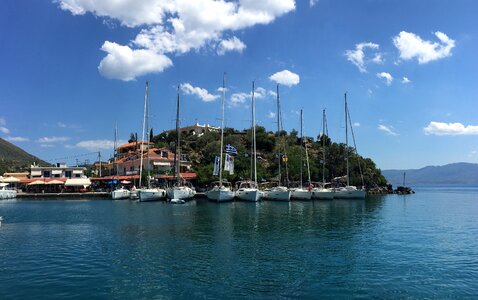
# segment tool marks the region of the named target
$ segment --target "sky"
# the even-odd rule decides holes
[[[478,59],[478,2],[473,0],[448,1],[380,0],[345,1],[341,0],[195,0],[96,0],[2,0],[0,5],[0,137],[49,162],[95,161],[99,151],[104,159],[112,155],[116,125],[120,144],[128,139],[132,132],[142,133],[145,82],[149,81],[150,125],[156,134],[174,128],[178,86],[181,100],[180,125],[205,124],[220,125],[223,74],[226,73],[225,125],[238,129],[248,128],[251,123],[251,82],[255,83],[256,122],[268,130],[276,131],[276,85],[279,84],[284,129],[300,129],[299,111],[303,110],[304,135],[317,137],[322,130],[322,111],[326,108],[329,136],[336,142],[345,142],[344,97],[346,93],[358,151],[362,156],[372,158],[380,169],[405,169],[459,162],[478,162]]]

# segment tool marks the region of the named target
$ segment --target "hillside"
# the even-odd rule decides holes
[[[34,162],[41,165],[50,165],[20,148],[1,138],[0,139],[0,176],[5,172],[12,172],[24,170],[29,169],[30,165]]]
[[[478,164],[468,163],[454,163],[441,166],[428,166],[420,169],[398,170],[383,170],[382,173],[387,179],[391,183],[395,186],[403,184],[403,173],[406,172],[406,186],[427,185],[455,185],[478,186]]]

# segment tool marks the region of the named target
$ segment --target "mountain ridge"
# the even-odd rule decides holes
[[[15,172],[19,170],[28,170],[33,162],[42,165],[46,166],[50,164],[29,153],[17,146],[9,142],[2,138],[0,138],[0,175],[6,172]]]
[[[418,169],[406,169],[402,170],[396,169],[382,170],[382,173],[388,181],[390,183],[395,186],[398,185],[403,185],[403,174],[405,171],[405,185],[409,186],[416,185],[455,185],[478,186],[478,164],[474,163],[459,162],[438,166],[428,166]]]

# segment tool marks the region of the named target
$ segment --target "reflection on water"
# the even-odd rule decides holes
[[[141,203],[126,201],[0,201],[0,214],[6,218],[0,230],[0,288],[3,298],[138,298],[149,299],[159,297],[261,297],[327,297],[428,298],[471,297],[478,289],[475,280],[478,276],[478,225],[475,218],[478,207],[477,195],[468,190],[442,193],[434,190],[406,196],[391,195],[369,197],[365,200],[304,201],[282,202],[235,202],[218,204],[196,199],[184,205],[171,205],[163,202]]]

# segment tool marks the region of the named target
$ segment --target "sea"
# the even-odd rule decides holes
[[[215,203],[200,198],[179,206],[163,202],[140,203],[126,200],[70,200],[52,199],[0,201],[0,216],[4,217],[0,230],[0,299],[286,299],[348,299],[352,298],[375,299],[478,299],[478,188],[449,187],[415,188],[416,194],[401,195],[369,196],[364,200],[301,201],[249,203],[245,202]]]

